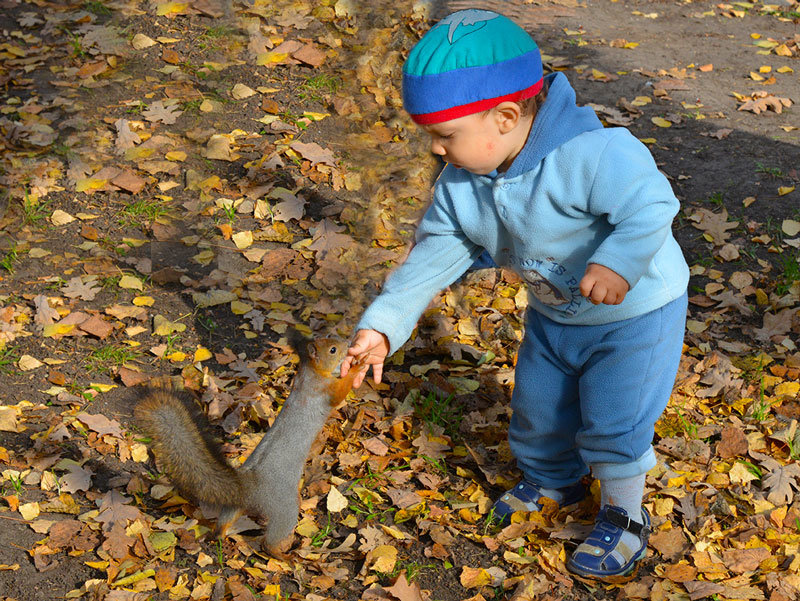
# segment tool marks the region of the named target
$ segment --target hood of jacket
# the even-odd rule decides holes
[[[545,77],[545,81],[549,84],[547,98],[536,115],[525,145],[504,175],[507,178],[515,177],[532,169],[551,151],[584,132],[603,128],[602,124],[592,108],[587,106],[579,107],[576,103],[576,94],[564,73],[556,72]]]

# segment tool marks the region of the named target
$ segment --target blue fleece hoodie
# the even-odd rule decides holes
[[[464,273],[484,248],[498,265],[512,268],[527,281],[530,307],[557,322],[572,325],[598,325],[623,320],[651,312],[684,294],[690,275],[681,251],[671,232],[671,223],[680,206],[665,176],[659,172],[647,148],[625,128],[604,128],[592,110],[575,104],[575,93],[563,73],[548,75],[548,97],[535,118],[525,146],[504,174],[476,175],[448,164],[435,184],[433,199],[416,232],[416,243],[405,262],[387,278],[382,291],[365,312],[356,328],[377,330],[388,336],[392,353],[405,342],[433,297]],[[589,263],[604,265],[624,277],[631,289],[620,305],[594,305],[580,294],[579,283]]]

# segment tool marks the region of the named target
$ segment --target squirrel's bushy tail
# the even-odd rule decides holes
[[[199,411],[193,410],[188,399],[173,390],[153,389],[143,397],[134,410],[136,420],[148,436],[152,438],[152,446],[156,455],[179,492],[189,500],[223,506],[238,504],[246,496],[240,474],[226,462],[219,445],[211,438],[208,427]]]

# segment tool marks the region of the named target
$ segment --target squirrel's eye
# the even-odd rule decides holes
[[[331,345],[330,351],[329,351],[332,355],[337,353],[338,349],[337,350],[337,346],[333,345],[332,347]]]

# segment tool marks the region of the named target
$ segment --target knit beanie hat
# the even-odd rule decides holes
[[[542,89],[543,75],[541,57],[537,45],[528,33],[508,18],[492,11],[469,9],[456,12],[439,21],[412,49],[403,67],[403,104],[414,121],[422,125],[438,123],[490,109],[505,101],[518,101],[535,95]]]

